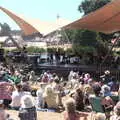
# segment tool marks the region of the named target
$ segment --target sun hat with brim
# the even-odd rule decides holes
[[[21,99],[21,108],[30,108],[34,107],[33,99],[31,95],[24,95]]]

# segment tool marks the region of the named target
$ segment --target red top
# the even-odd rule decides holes
[[[7,82],[0,82],[0,99],[3,99],[1,100],[6,99],[12,100],[11,99],[11,92],[8,87],[12,85],[11,84]]]

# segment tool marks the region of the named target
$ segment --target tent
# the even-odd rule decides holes
[[[63,27],[65,29],[87,29],[95,31],[102,32],[108,34],[113,33],[119,31],[120,31],[120,0],[114,0],[111,2],[99,9],[94,12],[91,13],[87,15],[82,18],[75,21]]]

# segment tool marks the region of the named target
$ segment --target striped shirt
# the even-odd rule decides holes
[[[9,90],[9,86],[11,86],[11,84],[7,82],[0,82],[0,99],[3,99],[1,100],[6,99],[11,100],[11,91]]]

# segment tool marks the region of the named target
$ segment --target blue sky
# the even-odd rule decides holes
[[[39,19],[45,21],[55,21],[58,13],[61,18],[66,19],[72,21],[73,21],[80,18],[82,16],[80,12],[78,10],[78,6],[81,2],[83,0],[0,0],[0,6],[4,7],[10,10],[14,13],[21,14],[19,15],[24,15],[26,17],[35,19]],[[6,15],[1,11],[0,12],[0,21],[1,23],[6,22],[9,24],[12,29],[19,29],[19,27]]]

